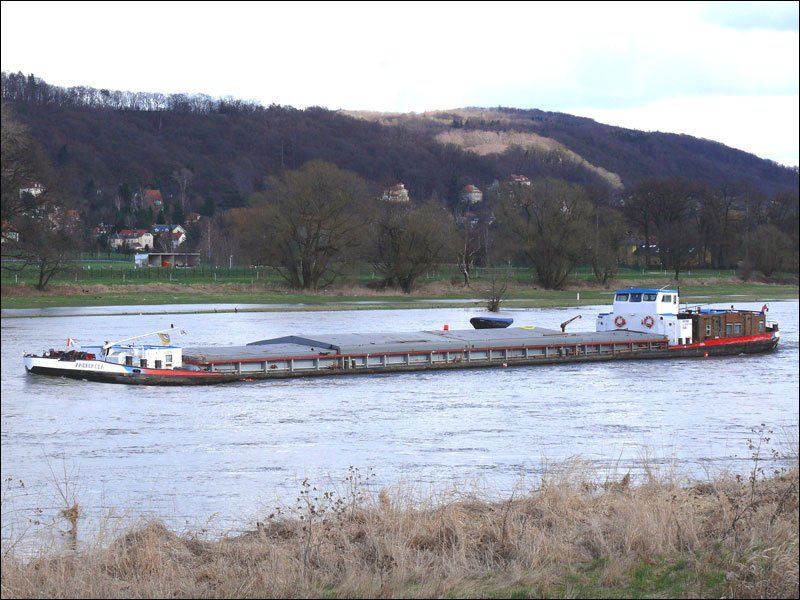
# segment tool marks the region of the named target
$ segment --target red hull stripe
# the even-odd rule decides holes
[[[674,346],[670,347],[671,350],[691,348],[699,348],[713,346],[720,346],[746,343],[764,341],[768,341],[774,338],[773,333],[766,333],[749,336],[743,336],[732,338],[725,338],[709,340],[702,342],[679,346]]]

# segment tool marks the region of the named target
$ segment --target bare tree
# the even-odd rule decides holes
[[[463,214],[456,218],[459,239],[456,245],[456,260],[463,277],[463,284],[465,288],[470,286],[472,271],[484,247],[481,225],[477,218],[468,214]]]
[[[626,234],[626,229],[623,215],[616,209],[605,206],[595,206],[594,227],[589,250],[589,258],[596,281],[602,284],[606,284],[608,280],[617,274],[620,260],[620,249]]]
[[[784,270],[794,266],[797,260],[797,247],[792,242],[791,238],[771,223],[758,226],[752,234],[750,250],[750,255],[754,267],[762,272],[765,277],[771,277],[775,272]]]
[[[322,161],[310,161],[295,171],[288,171],[267,181],[267,191],[255,196],[253,209],[246,213],[258,227],[247,226],[244,233],[252,252],[279,269],[280,273],[293,288],[317,289],[331,283],[340,272],[340,268],[355,257],[363,242],[370,213],[368,202],[371,197],[363,180],[354,174]]]
[[[57,185],[50,166],[38,146],[29,136],[25,128],[18,124],[4,102],[2,108],[2,234],[5,255],[9,260],[3,260],[3,269],[18,273],[34,267],[37,277],[37,289],[44,290],[54,275],[63,270],[78,251],[80,241],[65,224],[63,205],[54,189]]]
[[[373,265],[383,276],[382,286],[399,287],[406,293],[412,292],[418,278],[426,272],[435,269],[453,249],[455,233],[452,215],[441,206],[432,201],[416,209],[387,205],[375,225],[373,256]]]
[[[502,190],[498,221],[510,235],[515,237],[519,247],[529,262],[534,266],[538,282],[548,289],[559,289],[580,261],[586,258],[590,236],[592,207],[585,190],[581,186],[561,180],[547,178],[532,181],[530,186],[508,185]]]
[[[18,236],[9,245],[9,254],[14,259],[10,261],[4,261],[4,268],[12,272],[22,272],[30,268],[34,270],[37,279],[36,288],[44,291],[53,276],[66,269],[79,253],[80,247],[78,242],[68,229],[52,222],[48,215],[26,215],[16,221]]]
[[[194,176],[194,173],[189,169],[185,167],[181,167],[180,169],[176,169],[172,174],[172,179],[176,182],[179,187],[181,212],[185,215],[186,209],[187,191],[190,183]]]
[[[508,269],[492,269],[489,273],[489,287],[487,291],[489,297],[487,301],[487,309],[491,312],[499,312],[501,303],[507,292],[510,275]]]
[[[663,268],[673,270],[677,280],[681,271],[685,269],[692,254],[699,244],[697,225],[698,206],[704,194],[703,189],[683,178],[647,179],[636,186],[632,195],[635,204],[648,207],[648,211],[658,236],[659,254]]]

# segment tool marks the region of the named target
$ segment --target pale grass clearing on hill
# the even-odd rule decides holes
[[[142,525],[107,544],[54,555],[45,553],[32,559],[17,555],[11,547],[2,556],[2,598],[164,598],[271,597],[275,598],[614,597],[798,597],[798,471],[796,461],[792,467],[772,477],[761,477],[755,465],[750,479],[723,475],[702,484],[679,484],[675,477],[646,468],[644,481],[632,485],[629,476],[597,484],[586,462],[575,461],[549,471],[538,487],[500,502],[490,502],[462,493],[443,493],[420,502],[407,486],[369,492],[357,472],[343,493],[321,492],[305,481],[294,508],[278,510],[249,534],[213,540],[173,533],[158,521]]]
[[[443,144],[452,144],[479,155],[500,154],[512,147],[520,147],[527,150],[532,149],[559,154],[561,159],[580,164],[603,178],[611,185],[618,189],[623,189],[622,180],[618,174],[606,170],[591,163],[578,154],[552,139],[530,132],[516,132],[472,130],[457,129],[444,131],[436,135],[435,140]]]

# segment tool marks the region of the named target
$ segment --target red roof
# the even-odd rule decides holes
[[[137,238],[141,237],[149,232],[145,229],[124,229],[119,232],[120,236],[124,237],[133,238]]]

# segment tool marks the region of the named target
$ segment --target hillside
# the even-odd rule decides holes
[[[657,132],[647,132],[601,124],[591,119],[561,113],[509,108],[467,108],[416,114],[397,114],[358,112],[347,113],[352,116],[384,125],[423,131],[441,143],[449,143],[481,156],[502,155],[519,149],[527,153],[554,153],[564,160],[576,163],[593,172],[617,188],[631,186],[646,178],[681,176],[718,186],[722,183],[749,181],[752,187],[768,195],[787,189],[794,189],[798,186],[797,171],[716,142],[685,135]]]
[[[134,189],[156,186],[168,196],[179,193],[171,174],[184,167],[194,173],[188,193],[193,209],[210,199],[221,209],[242,206],[253,192],[263,189],[265,177],[296,167],[316,157],[357,173],[374,185],[376,194],[391,184],[403,182],[416,203],[434,197],[455,203],[459,189],[469,182],[483,188],[514,173],[530,177],[553,176],[615,193],[648,177],[683,176],[713,185],[738,184],[768,196],[798,187],[797,171],[715,142],[689,136],[624,129],[565,114],[508,108],[455,110],[403,115],[336,112],[321,108],[264,107],[235,100],[108,91],[89,88],[57,88],[35,78],[2,73],[2,96],[52,160],[66,189],[87,213],[96,213],[110,204],[122,184]]]

